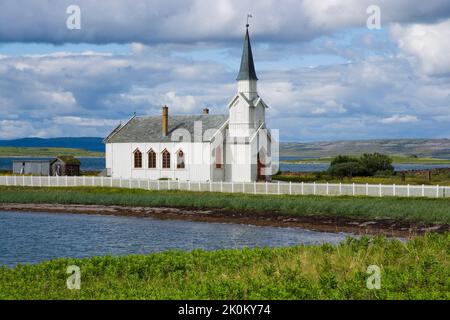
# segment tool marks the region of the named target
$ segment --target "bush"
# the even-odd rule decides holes
[[[360,162],[365,169],[368,176],[373,176],[376,172],[381,171],[387,172],[389,171],[393,173],[394,169],[392,165],[392,160],[389,156],[383,155],[379,153],[374,153],[372,154],[365,154],[360,158]]]
[[[330,165],[333,166],[337,164],[348,163],[354,162],[358,162],[359,160],[356,158],[350,156],[342,155],[338,155],[332,160]]]
[[[345,177],[361,176],[365,175],[365,168],[358,162],[349,162],[345,163],[340,163],[330,166],[328,172],[331,176],[336,177],[341,179]]]

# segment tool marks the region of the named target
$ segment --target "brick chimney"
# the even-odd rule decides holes
[[[204,108],[202,112],[203,115],[208,115],[209,113],[209,108]]]
[[[162,109],[162,134],[163,136],[167,136],[168,134],[168,107],[166,106],[165,105]]]

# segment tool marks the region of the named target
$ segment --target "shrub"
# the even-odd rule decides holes
[[[350,156],[344,155],[338,155],[332,160],[330,165],[332,166],[338,164],[347,163],[356,162],[360,161],[358,159]]]
[[[360,158],[360,162],[365,169],[367,174],[367,175],[372,176],[378,171],[382,171],[386,172],[389,171],[393,173],[394,169],[392,165],[392,160],[389,156],[383,155],[379,153],[374,153],[372,154],[365,154]]]
[[[336,177],[341,179],[345,177],[361,176],[365,175],[366,170],[365,169],[359,162],[348,162],[346,163],[340,163],[330,166],[328,172],[331,176]]]

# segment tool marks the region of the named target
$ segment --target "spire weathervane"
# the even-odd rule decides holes
[[[247,14],[247,22],[246,26],[248,29],[249,25],[249,18],[253,18],[252,14]]]

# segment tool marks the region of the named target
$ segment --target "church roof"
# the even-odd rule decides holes
[[[243,52],[242,54],[240,70],[236,80],[258,80],[255,69],[254,64],[253,57],[250,40],[248,29],[248,26],[246,32],[246,33],[244,41]]]
[[[194,123],[201,120],[203,140],[199,138],[194,141],[198,141],[209,141],[213,135],[228,119],[228,115],[176,115],[168,117],[168,132],[167,136],[162,136],[162,116],[133,117],[130,121],[114,131],[105,140],[106,143],[124,143],[171,142],[172,133],[177,129],[185,129],[190,133],[192,142],[194,139]]]

